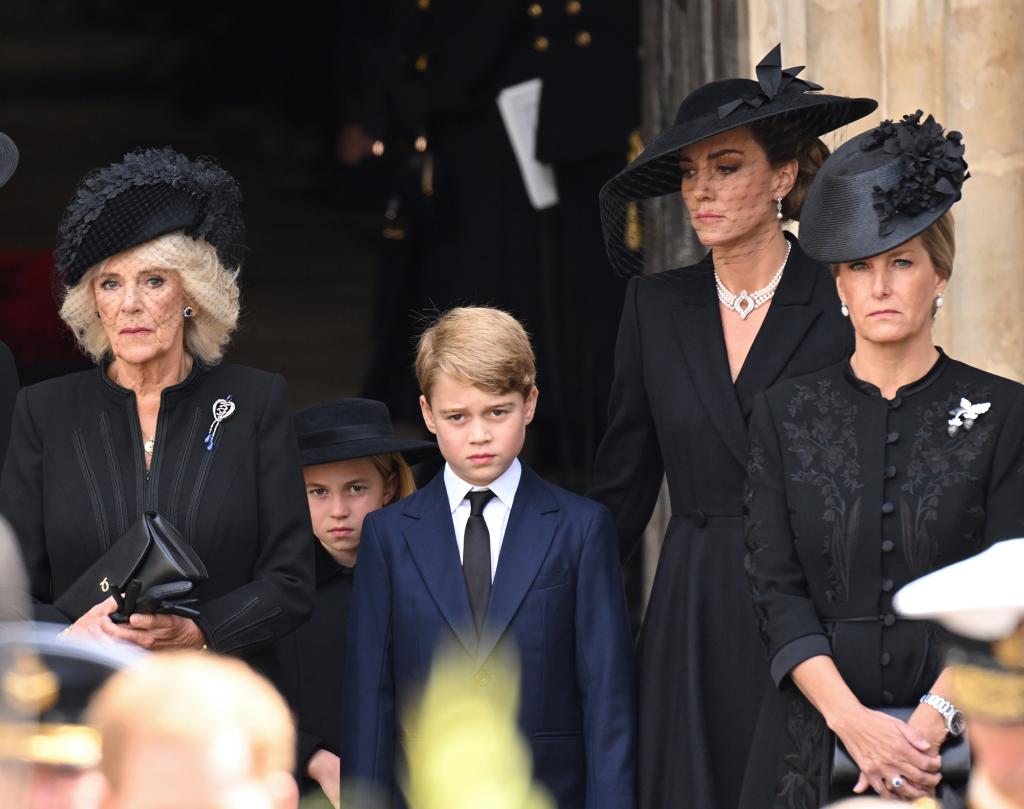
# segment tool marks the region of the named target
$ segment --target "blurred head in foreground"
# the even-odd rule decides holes
[[[294,755],[294,729],[287,705],[271,685],[242,662],[205,653],[175,652],[151,656],[139,666],[113,677],[96,696],[89,709],[89,719],[103,741],[102,771],[106,781],[99,806],[106,809],[294,809],[299,797],[291,773]]]
[[[1024,568],[1024,538],[999,542],[978,555],[936,571],[909,584],[898,593],[894,603],[897,611],[908,617],[932,620],[944,626],[953,636],[947,662],[951,670],[952,701],[965,715],[974,761],[968,795],[970,805],[1024,807],[1024,625],[1024,588],[1021,583],[1021,572]]]

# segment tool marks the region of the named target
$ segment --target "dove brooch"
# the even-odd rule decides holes
[[[949,411],[952,417],[948,421],[948,435],[952,437],[956,436],[961,427],[966,431],[971,431],[977,418],[991,409],[991,403],[985,401],[974,405],[967,398],[961,398],[959,406]]]

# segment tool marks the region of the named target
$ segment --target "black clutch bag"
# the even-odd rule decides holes
[[[65,592],[55,601],[55,606],[73,621],[97,604],[112,596],[118,601],[118,610],[110,617],[117,623],[126,622],[132,613],[169,613],[194,618],[199,614],[192,608],[196,600],[189,598],[194,585],[208,578],[207,570],[195,551],[172,525],[156,513],[146,512]]]
[[[969,775],[971,762],[970,747],[966,737],[962,735],[958,737],[948,736],[940,751],[942,759],[941,770],[943,785],[957,787],[965,785]],[[831,783],[835,787],[844,787],[851,790],[859,778],[860,770],[847,751],[840,740],[836,736],[834,746]],[[904,722],[908,721],[915,709],[914,707],[880,708],[879,710]]]

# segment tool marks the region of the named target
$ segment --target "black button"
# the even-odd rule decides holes
[[[880,663],[883,667],[888,666],[891,662],[891,655],[887,652],[883,652],[880,657]]]
[[[890,540],[884,540],[881,545],[881,550],[885,553],[889,553],[893,551],[894,547],[894,543]]]
[[[889,627],[893,626],[896,621],[895,615],[890,613],[891,614],[886,614],[883,618],[883,622],[884,626]]]
[[[881,582],[881,587],[882,591],[887,593],[892,591],[894,584],[891,579],[883,579]]]
[[[901,406],[902,402],[902,397],[897,396],[890,401],[889,405],[891,409],[897,409]]]
[[[891,479],[895,477],[897,472],[896,467],[892,465],[885,467],[884,473],[885,479]]]
[[[886,501],[881,508],[881,512],[886,515],[893,513],[895,509],[893,502]]]
[[[887,434],[886,439],[886,444],[892,444],[896,443],[899,439],[899,433],[896,431],[892,431]]]
[[[698,509],[693,512],[691,516],[696,526],[701,528],[707,525],[707,516],[702,510]]]
[[[891,692],[887,691],[883,691],[881,695],[883,704],[888,705],[893,704],[894,700],[894,696]]]

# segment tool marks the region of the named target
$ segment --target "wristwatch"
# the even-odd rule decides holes
[[[943,716],[945,720],[947,733],[952,736],[957,737],[961,736],[965,730],[966,722],[963,713],[947,700],[935,694],[927,693],[920,698],[919,702],[930,706]]]

